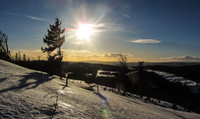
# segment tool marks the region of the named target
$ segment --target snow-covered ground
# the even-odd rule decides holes
[[[101,118],[134,119],[132,118],[141,119],[171,119],[175,118],[186,119],[199,119],[200,115],[192,112],[179,111],[168,108],[161,107],[150,103],[146,103],[140,99],[127,97],[122,96],[108,91],[104,91],[102,86],[100,86],[101,95],[95,91],[87,90],[88,85],[82,81],[74,80],[69,80],[69,87],[64,87],[65,81],[61,80],[56,76],[49,76],[48,74],[33,70],[27,69],[5,61],[0,60],[0,119],[9,118],[18,118],[22,119],[37,118],[50,118],[49,114],[50,105],[54,105],[57,94],[58,94],[58,105],[57,112],[54,116],[54,118],[80,119]]]
[[[198,84],[194,81],[185,79],[185,78],[178,76],[174,75],[176,74],[171,74],[164,72],[153,70],[148,69],[147,71],[149,72],[153,72],[163,77],[167,80],[171,82],[179,82],[184,85],[188,86],[193,93],[199,93],[200,89],[199,91],[200,88],[200,85]]]

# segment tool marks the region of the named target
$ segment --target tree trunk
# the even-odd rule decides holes
[[[61,50],[59,46],[59,53],[60,61],[59,66],[60,64],[59,68],[60,67],[59,71],[60,75],[60,79],[62,79],[62,63],[61,54]]]
[[[68,85],[68,77],[66,77],[66,88]]]

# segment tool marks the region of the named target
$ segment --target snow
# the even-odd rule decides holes
[[[116,76],[113,74],[117,74],[119,72],[111,71],[98,70],[97,73],[97,77],[101,77],[110,78],[114,78]]]
[[[97,119],[102,118],[111,119],[115,118],[124,119],[134,119],[132,118],[143,119],[149,118],[158,119],[164,119],[181,118],[196,119],[200,118],[200,115],[192,112],[187,112],[174,110],[170,108],[166,108],[156,105],[150,103],[146,103],[142,100],[137,98],[131,97],[127,97],[116,94],[115,93],[103,90],[103,86],[99,86],[101,94],[96,92],[96,87],[93,87],[95,91],[87,90],[88,84],[82,81],[69,79],[69,87],[64,87],[65,81],[60,79],[56,76],[49,76],[48,74],[33,70],[28,69],[2,60],[0,60],[0,118],[18,118],[22,119],[37,118],[41,119],[50,118],[49,112],[50,106],[54,104],[56,99],[56,95],[58,95],[58,107],[55,114],[52,118],[83,119],[90,119],[92,118]]]
[[[200,93],[199,90],[200,92],[199,88],[200,90],[200,84],[198,84],[194,81],[183,78],[184,77],[176,76],[175,74],[171,74],[164,72],[153,70],[148,69],[147,71],[149,72],[153,72],[163,77],[167,80],[171,82],[179,82],[183,85],[188,86],[190,88],[191,92],[196,94]]]

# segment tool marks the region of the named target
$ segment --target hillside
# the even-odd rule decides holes
[[[156,119],[170,119],[174,118],[179,119],[196,119],[200,118],[200,115],[192,112],[179,111],[155,105],[150,103],[146,103],[142,100],[136,97],[126,97],[107,91],[103,90],[103,86],[100,86],[100,90],[101,94],[97,93],[93,87],[94,90],[88,90],[89,85],[82,81],[76,80],[69,80],[69,87],[64,87],[65,81],[60,79],[56,76],[49,76],[48,74],[33,70],[28,69],[2,60],[0,60],[0,118],[20,118],[24,119],[31,118],[50,118],[50,110],[52,105],[56,102],[56,97],[58,93],[58,106],[54,118],[66,118],[70,119],[81,118],[87,119],[92,118],[97,118],[95,119],[104,118],[134,119],[132,118],[141,119],[151,118]]]

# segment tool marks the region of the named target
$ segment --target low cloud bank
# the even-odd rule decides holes
[[[162,58],[163,59],[171,60],[182,61],[200,61],[200,57],[196,56],[176,56],[178,57],[174,57]]]

